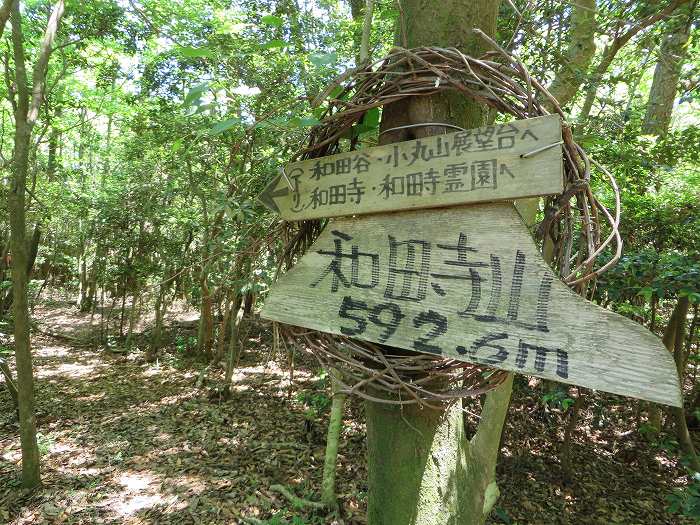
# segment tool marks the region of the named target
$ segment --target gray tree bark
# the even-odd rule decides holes
[[[25,194],[29,162],[29,153],[32,130],[37,119],[43,96],[49,58],[64,9],[63,0],[59,0],[55,5],[49,19],[33,70],[31,92],[25,65],[25,56],[21,23],[22,23],[18,0],[12,3],[10,17],[12,28],[12,38],[17,94],[15,116],[15,131],[8,202],[9,219],[11,231],[13,302],[15,349],[19,411],[20,437],[22,452],[22,480],[25,487],[35,487],[41,483],[40,475],[39,454],[36,438],[36,423],[34,411],[34,391],[32,358],[30,342],[30,324],[27,294],[29,253],[26,233]]]
[[[476,434],[469,440],[465,434],[461,406],[458,402],[435,409],[367,402],[366,407],[368,442],[368,525],[407,525],[482,524],[494,501],[495,489],[493,482],[501,432],[512,388],[512,375],[503,385],[486,396],[480,424]],[[470,31],[476,26],[490,36],[495,33],[499,0],[445,0],[438,6],[419,0],[402,0],[397,27],[397,44],[409,47],[425,45],[454,46],[467,53],[478,56],[484,49],[482,41]],[[393,127],[424,122],[443,122],[471,128],[484,124],[487,113],[486,108],[459,95],[446,94],[401,101],[385,106],[381,126],[383,130]],[[382,135],[382,144],[443,133],[445,128],[428,126],[389,131]]]
[[[658,58],[649,95],[643,126],[643,132],[663,137],[667,134],[671,121],[671,117],[680,79],[681,67],[687,55],[687,45],[693,20],[696,3],[684,5],[669,21],[667,35],[660,46]]]
[[[578,120],[583,123],[589,116],[596,97],[597,89],[603,77],[608,70],[617,54],[631,39],[641,31],[661,20],[667,17],[679,7],[689,2],[689,0],[674,0],[663,9],[643,18],[613,39],[610,45],[606,46],[601,57],[600,61],[590,76],[586,91],[586,95]]]
[[[554,80],[548,89],[562,107],[568,104],[574,97],[585,79],[596,48],[594,39],[596,26],[595,14],[596,10],[596,0],[580,0],[572,8],[568,38],[568,46],[564,56],[564,60],[557,72]]]

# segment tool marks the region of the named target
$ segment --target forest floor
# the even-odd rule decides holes
[[[300,497],[316,501],[319,496],[327,419],[325,379],[313,362],[298,357],[292,383],[285,356],[272,356],[266,326],[257,324],[249,331],[245,352],[235,373],[231,398],[221,397],[219,370],[200,389],[195,382],[206,363],[190,356],[185,347],[176,344],[155,363],[147,363],[138,349],[128,355],[72,344],[60,338],[37,334],[34,339],[38,428],[44,488],[29,493],[19,483],[20,451],[16,422],[8,392],[0,387],[0,523],[224,524],[253,523],[304,525],[365,523],[366,489],[364,426],[361,402],[351,401],[346,411],[339,452],[337,487],[341,509],[333,516],[309,507],[297,508],[273,487],[281,484]],[[564,427],[560,412],[543,404],[541,391],[529,387],[526,377],[518,381],[505,430],[498,480],[502,494],[490,523],[531,524],[683,524],[692,522],[668,513],[666,497],[686,482],[672,437],[664,434],[651,443],[635,430],[636,402],[590,394],[573,439],[571,456],[575,477],[568,485],[563,482],[558,454]],[[93,329],[88,315],[78,313],[73,305],[53,305],[34,312],[41,329],[74,337]]]

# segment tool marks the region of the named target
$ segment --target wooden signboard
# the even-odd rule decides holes
[[[631,320],[597,306],[576,295],[556,277],[544,261],[511,203],[447,207],[429,211],[408,211],[332,221],[303,258],[272,287],[261,314],[268,319],[421,352],[429,353],[675,406],[681,406],[680,390],[672,357],[655,335]]]
[[[441,135],[292,163],[285,168],[284,175],[277,176],[259,196],[259,200],[286,220],[297,220],[371,213],[503,200],[559,193],[563,190],[561,122],[557,114],[530,119]],[[527,155],[541,148],[546,148],[535,155]]]

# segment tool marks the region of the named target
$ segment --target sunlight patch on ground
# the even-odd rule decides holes
[[[130,491],[141,491],[147,488],[152,483],[156,481],[150,474],[142,472],[129,472],[121,474],[118,481],[121,485]]]
[[[171,505],[177,501],[177,496],[164,496],[160,491],[160,479],[147,472],[126,471],[115,476],[115,481],[124,488],[124,493],[119,494],[119,499],[113,501],[109,504],[109,508],[118,515],[124,517],[131,516],[142,510],[151,508],[157,505]]]
[[[155,364],[143,370],[143,374],[145,377],[149,377],[158,376],[162,373],[162,370],[160,365],[157,361]]]
[[[36,356],[47,357],[66,357],[70,355],[70,351],[69,347],[63,346],[42,346],[38,348],[33,348],[33,352]]]
[[[2,455],[0,455],[0,459],[9,463],[18,463],[21,459],[21,451],[19,447],[19,442],[18,441],[6,447]]]
[[[97,370],[103,368],[99,360],[87,360],[80,363],[75,362],[71,363],[65,363],[55,366],[46,366],[38,368],[36,372],[36,378],[47,378],[55,376],[63,376],[73,378],[77,378],[94,374]]]
[[[146,495],[131,496],[119,501],[112,507],[115,512],[121,516],[126,517],[132,515],[141,510],[154,507],[154,506],[166,503],[165,499],[160,494],[156,495],[144,496]]]

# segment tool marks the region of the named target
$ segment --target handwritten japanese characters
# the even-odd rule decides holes
[[[277,176],[260,196],[260,201],[287,220],[294,220],[442,206],[467,203],[506,200],[561,192],[563,183],[561,147],[557,146],[525,158],[520,156],[561,140],[561,122],[559,116],[552,115],[447,134],[293,163],[285,168],[284,176]]]
[[[630,320],[589,303],[562,284],[543,261],[511,203],[443,208],[429,212],[412,211],[332,221],[304,257],[273,287],[261,313],[265,318],[415,351],[440,355],[676,406],[681,402],[673,361],[657,337]],[[476,139],[464,148],[478,147]]]

